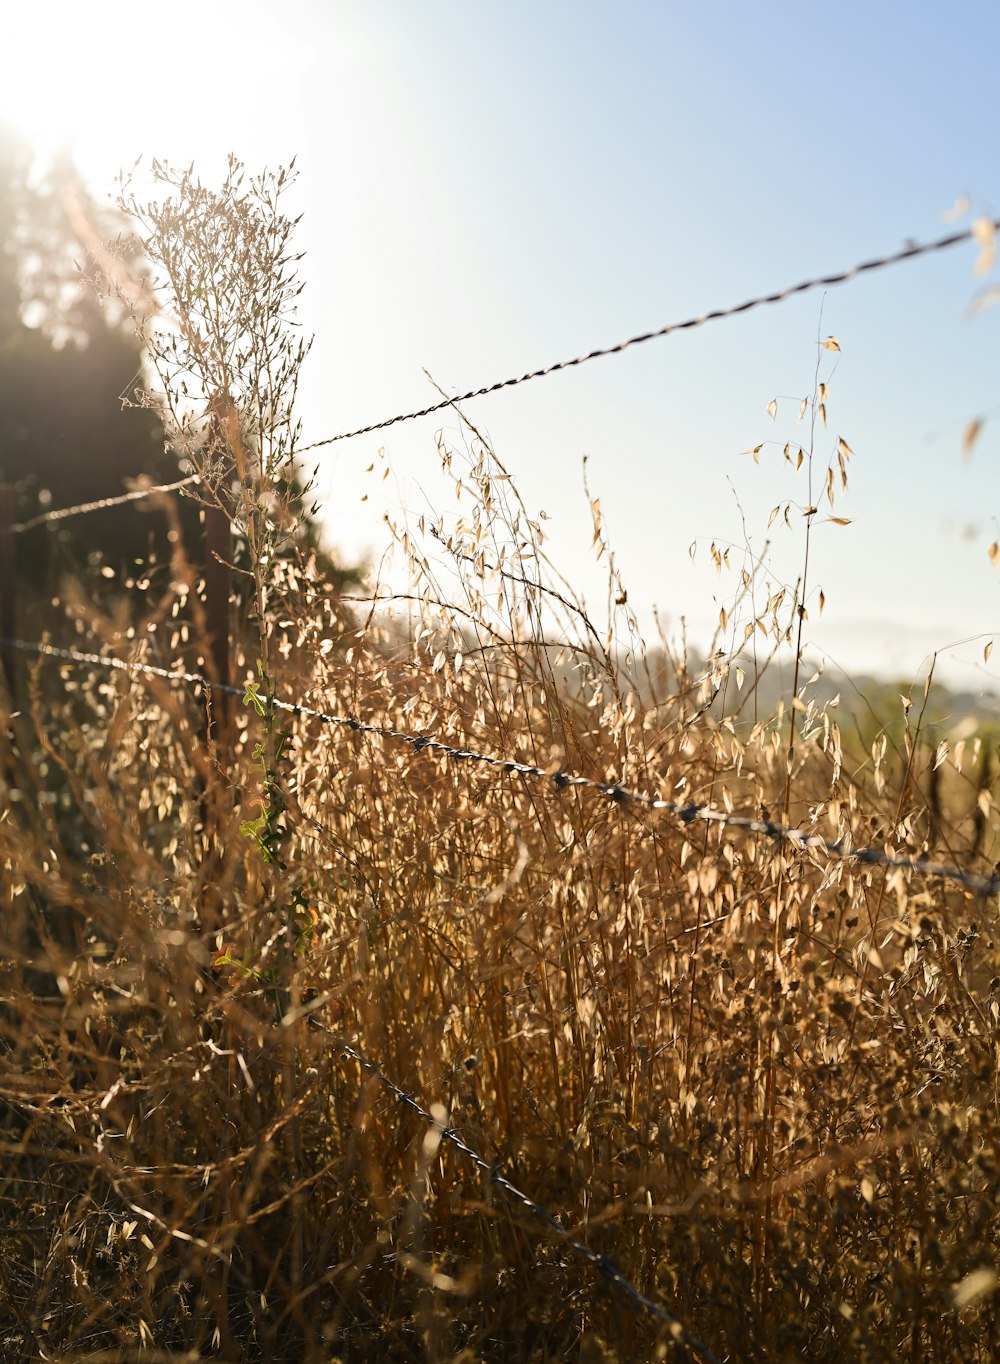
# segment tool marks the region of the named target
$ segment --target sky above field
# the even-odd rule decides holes
[[[172,3],[169,7],[26,5],[5,18],[8,51],[20,53],[0,87],[0,113],[46,149],[67,146],[98,196],[140,155],[194,164],[206,181],[218,180],[230,150],[253,171],[299,158],[291,209],[304,212],[302,324],[317,336],[301,393],[307,442],[436,401],[424,369],[449,392],[460,392],[945,233],[944,215],[965,194],[972,218],[1000,216],[1000,8],[984,2],[934,10],[895,3],[805,7],[798,4],[508,3],[497,5],[372,0]],[[818,337],[836,336],[840,352],[822,351],[828,423],[815,440],[818,485],[841,436],[852,449],[849,490],[812,534],[810,597],[807,636],[815,654],[847,668],[922,677],[937,649],[953,684],[1000,689],[1000,649],[984,663],[983,646],[1000,631],[1000,575],[987,550],[1000,534],[1000,306],[973,314],[969,306],[1000,274],[976,275],[978,249],[968,244],[832,289],[670,337],[467,405],[545,524],[554,561],[601,615],[607,597],[604,565],[594,564],[582,458],[641,627],[652,633],[653,612],[702,647],[738,591],[740,570],[767,545],[773,591],[800,577],[804,543],[801,511],[767,529],[773,506],[808,503],[805,480],[782,461],[784,442],[809,443],[797,404],[813,392]],[[451,509],[437,469],[436,430],[462,441],[455,415],[447,413],[318,451],[327,535],[346,555],[378,558],[387,540],[381,516]],[[395,475],[379,484],[364,472],[383,447]],[[987,417],[970,457],[963,455],[962,434],[974,418]],[[732,545],[730,570],[717,577],[709,551]]]

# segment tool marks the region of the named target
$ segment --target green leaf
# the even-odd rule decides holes
[[[243,704],[252,706],[259,717],[263,718],[266,714],[267,709],[265,700],[259,696],[257,689],[259,684],[255,682],[251,682],[247,684],[243,700]]]

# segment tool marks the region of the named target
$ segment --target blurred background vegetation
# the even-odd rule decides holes
[[[0,480],[14,485],[16,517],[23,521],[49,509],[119,495],[142,473],[159,483],[179,478],[178,458],[167,448],[157,412],[128,406],[128,397],[143,375],[143,348],[123,310],[102,303],[88,279],[88,232],[98,241],[117,237],[123,226],[113,212],[93,201],[67,158],[42,165],[11,132],[0,127]],[[113,509],[78,520],[41,526],[19,538],[18,573],[22,590],[54,590],[61,575],[106,561],[117,569],[136,559],[161,557],[166,545],[166,526],[162,515],[120,514]],[[185,518],[192,534],[196,519],[193,507]]]

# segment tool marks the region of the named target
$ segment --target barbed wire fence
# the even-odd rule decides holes
[[[456,405],[615,354],[656,339],[740,315],[818,289],[846,283],[858,277],[975,240],[985,253],[991,251],[995,234],[1000,230],[1000,219],[979,218],[970,227],[924,243],[910,241],[899,250],[878,256],[831,274],[819,275],[782,289],[632,336],[612,345],[599,348],[458,394],[417,410],[395,414],[363,426],[295,448],[294,456],[452,408]],[[15,634],[14,582],[15,578],[14,536],[46,524],[160,495],[177,492],[203,479],[196,473],[175,482],[153,486],[140,486],[123,494],[40,513],[20,523],[13,520],[14,494],[9,484],[0,484],[0,633],[9,638]],[[209,596],[228,589],[228,576],[221,561],[229,544],[227,524],[220,508],[210,509],[206,530],[206,578]],[[222,644],[223,603],[214,600],[209,614],[214,623],[213,663],[221,681],[230,675]],[[7,660],[3,661],[9,688],[15,683]]]
[[[505,777],[519,776],[544,782],[556,793],[575,788],[590,791],[623,809],[663,812],[686,826],[699,822],[760,836],[813,856],[953,882],[985,898],[1000,893],[1000,873],[989,876],[877,846],[854,847],[848,839],[829,839],[815,832],[690,802],[682,803],[576,773],[551,769],[448,743],[427,734],[414,734],[354,716],[320,710],[300,702],[272,698],[270,704],[283,712],[410,747],[414,754],[427,754],[488,768]],[[0,486],[0,645],[12,693],[13,673],[8,662],[12,650],[79,666],[95,667],[204,688],[209,711],[213,695],[243,697],[246,689],[227,683],[228,671],[217,666],[218,677],[19,638],[13,624],[14,538],[42,525],[184,490],[201,481],[197,472],[168,484],[151,485],[147,480],[126,493],[43,512],[16,523],[12,488]],[[925,243],[911,242],[898,251],[770,293],[632,336],[622,341],[476,388],[417,410],[401,413],[297,448],[300,454],[416,419],[664,337],[738,315],[817,289],[844,283],[863,275],[1000,231],[1000,220],[982,220],[968,229]],[[329,1037],[340,1053],[373,1079],[402,1106],[430,1125],[440,1142],[451,1147],[638,1308],[667,1327],[674,1341],[710,1364],[721,1364],[717,1357],[666,1308],[640,1291],[612,1262],[569,1232],[552,1212],[526,1194],[464,1140],[459,1131],[398,1084],[350,1042],[339,1036],[309,1012],[309,1023]]]
[[[714,310],[635,335],[616,343],[602,347],[470,390],[419,409],[390,416],[364,426],[313,442],[299,448],[300,454],[391,427],[400,423],[425,417],[462,403],[580,366],[594,360],[622,353],[630,348],[717,321],[730,318],[819,289],[846,283],[858,277],[949,248],[1000,231],[1000,220],[982,219],[969,228],[925,243],[909,242],[898,251],[871,259],[835,273],[815,277],[770,293],[753,297],[739,304]]]
[[[415,754],[425,753],[489,768],[503,775],[541,779],[557,792],[576,788],[591,791],[624,809],[644,809],[673,815],[683,826],[701,822],[766,837],[771,841],[834,860],[912,873],[931,879],[950,880],[987,898],[1000,892],[1000,875],[984,876],[959,867],[891,851],[874,845],[855,847],[847,839],[831,840],[816,832],[691,802],[685,803],[636,791],[622,785],[563,770],[556,770],[444,742],[426,734],[415,734],[355,717],[324,711],[303,703],[274,698],[270,703],[279,711],[409,746]],[[112,656],[58,647],[42,642],[0,637],[0,646],[76,664],[155,677],[163,681],[185,683],[245,698],[248,688],[216,683],[205,674],[119,659]]]

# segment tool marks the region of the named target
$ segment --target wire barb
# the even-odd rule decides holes
[[[957,867],[870,847],[853,848],[847,840],[830,840],[821,835],[768,820],[738,815],[690,801],[686,804],[633,791],[620,785],[566,772],[553,773],[542,767],[447,744],[428,735],[417,735],[347,716],[321,711],[305,705],[274,699],[274,708],[331,725],[346,727],[354,732],[407,744],[415,753],[432,752],[452,760],[477,762],[507,774],[548,780],[560,791],[571,787],[592,790],[622,808],[634,806],[668,813],[687,825],[700,821],[765,836],[777,843],[790,842],[798,851],[815,853],[836,860],[911,872],[933,879],[947,879],[987,897],[1000,893],[1000,875],[985,876]],[[75,663],[203,686],[208,690],[243,697],[245,688],[217,683],[200,673],[169,670],[159,666],[0,636],[0,646]]]
[[[738,305],[712,311],[633,336],[623,341],[477,388],[414,411],[403,413],[298,448],[300,454],[345,440],[379,431],[402,422],[421,418],[465,402],[604,357],[620,353],[631,347],[720,320],[742,314],[766,305],[776,304],[803,293],[848,282],[856,277],[972,240],[977,230],[971,228],[925,243],[911,242],[897,252],[871,259],[839,272],[810,279],[772,293],[754,297]],[[991,223],[993,231],[1000,231],[1000,219]]]

